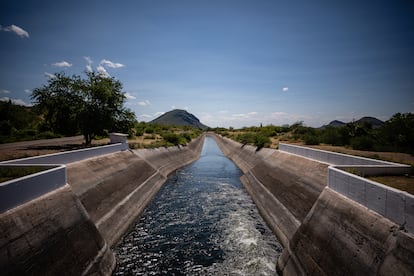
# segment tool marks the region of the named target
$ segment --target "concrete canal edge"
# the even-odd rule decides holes
[[[322,163],[306,158],[276,150],[264,149],[257,151],[254,147],[242,145],[229,139],[212,134],[222,151],[237,164],[244,174],[241,179],[263,216],[284,247],[282,254],[278,260],[277,266],[279,273],[286,275],[414,275],[414,234],[395,222],[328,187],[328,164]],[[412,209],[404,211],[412,213],[414,206],[405,204]]]
[[[198,159],[203,145],[204,135],[183,147],[159,148],[117,152],[67,164],[67,184],[43,195],[6,211],[0,213],[0,271],[5,275],[111,275],[117,262],[111,249],[143,211],[146,206],[161,187],[171,172]]]
[[[139,216],[161,187],[171,172],[198,159],[203,145],[204,135],[184,147],[162,148],[117,152],[67,164],[67,183],[54,190],[0,214],[0,270],[3,275],[54,275],[58,274],[75,275],[110,275],[115,266],[115,258],[111,249]],[[235,162],[243,173],[241,180],[267,222],[284,247],[282,254],[278,259],[277,268],[284,275],[353,275],[357,274],[402,275],[414,275],[414,234],[397,223],[332,189],[328,185],[329,165],[293,154],[265,148],[258,151],[253,147],[241,144],[214,134],[207,134],[213,137],[225,155]],[[404,208],[414,208],[406,203]],[[409,215],[413,210],[406,210]]]

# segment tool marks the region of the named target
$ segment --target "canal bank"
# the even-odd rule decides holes
[[[243,186],[239,179],[242,173],[233,162],[224,156],[213,139],[206,137],[200,158],[189,165],[179,169],[169,176],[166,182],[137,221],[133,223],[129,232],[115,248],[117,259],[117,268],[113,275],[276,275],[276,261],[281,252],[281,246],[260,215],[255,205]]]
[[[185,146],[131,151],[122,151],[67,164],[67,184],[0,214],[0,270],[3,275],[111,275],[116,263],[111,248],[140,214],[165,181],[169,173],[198,159],[205,136],[201,136]]]
[[[275,150],[265,149],[258,151],[253,147],[241,144],[215,134],[211,134],[225,154],[237,164],[243,171],[242,181],[264,217],[284,247],[282,255],[278,260],[278,271],[285,275],[414,275],[414,236],[399,225],[381,215],[327,187],[328,173],[328,165],[295,155]]]

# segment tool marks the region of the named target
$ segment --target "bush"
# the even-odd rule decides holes
[[[374,146],[375,140],[368,136],[361,136],[359,137],[355,137],[352,139],[351,140],[351,145],[353,149],[358,150],[372,150]]]
[[[304,141],[306,145],[319,145],[319,140],[317,136],[315,135],[308,134],[304,136]]]

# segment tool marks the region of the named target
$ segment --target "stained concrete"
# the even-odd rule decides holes
[[[414,236],[401,230],[398,225],[378,214],[326,187],[322,193],[309,214],[294,235],[278,261],[278,268],[285,275],[296,275],[300,274],[311,275],[414,275]]]
[[[192,141],[188,146],[147,150],[125,151],[88,159],[67,165],[67,185],[0,214],[0,270],[2,275],[111,275],[115,265],[115,259],[111,249],[132,223],[141,213],[166,180],[167,176],[175,170],[194,161],[199,157],[204,139],[204,135]]]
[[[204,137],[200,137],[185,147],[179,147],[135,150],[122,152],[70,164],[67,167],[68,182],[85,207],[91,218],[100,232],[111,247],[119,240],[131,224],[143,211],[152,198],[159,190],[171,172],[196,160],[201,152]]]
[[[304,219],[316,201],[321,192],[327,184],[327,171],[328,165],[290,154],[271,149],[264,148],[257,152],[255,147],[244,145],[223,137],[212,135],[215,140],[223,152],[239,166],[244,173],[244,175],[241,179],[261,213],[283,246],[287,246],[289,241]]]
[[[284,247],[283,252],[276,265],[281,275],[414,275],[414,236],[395,223],[381,215],[327,187],[328,165],[290,154],[268,149],[258,151],[253,147],[245,146],[226,138],[211,134],[225,154],[237,164],[244,174],[241,180],[267,222]]]
[[[115,260],[114,256],[82,205],[71,189],[69,185],[65,186],[20,206],[0,214],[0,270],[2,275],[110,275],[115,265]]]

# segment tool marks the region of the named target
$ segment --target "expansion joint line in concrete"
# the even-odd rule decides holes
[[[144,186],[153,178],[158,175],[159,175],[159,172],[157,171],[153,174],[140,185],[124,198],[110,211],[107,213],[101,218],[96,222],[96,226],[99,228],[101,225],[103,223],[115,214],[119,208],[127,203],[133,195],[137,192]]]
[[[105,242],[104,246],[100,249],[98,253],[93,260],[93,261],[90,262],[81,275],[83,276],[87,275],[91,275],[92,271],[90,271],[95,265],[100,263],[105,254],[109,249],[107,243]],[[113,266],[115,266],[116,265],[115,260]],[[110,269],[113,270],[113,269],[114,268]]]
[[[249,172],[245,175],[249,174],[254,180],[262,189],[272,200],[277,206],[277,208],[280,208],[287,216],[294,225],[295,229],[298,229],[300,225],[300,221],[296,219],[296,217],[277,199],[266,187],[260,180],[258,180],[254,174],[250,172]],[[277,226],[274,230],[276,235],[283,245],[283,246],[287,247],[289,244],[290,237],[289,239],[287,235],[280,227]],[[271,213],[267,213],[264,211],[263,215],[265,215],[270,221],[269,223],[277,221],[279,221],[277,217],[276,219]],[[257,206],[261,206],[262,209],[265,210],[265,208],[261,203],[260,201],[256,200],[256,202],[255,202]],[[248,188],[245,184],[245,187],[249,192],[252,195],[254,195],[253,194],[249,187]],[[292,235],[293,237],[293,233],[291,233]],[[252,196],[253,199],[255,198]],[[247,181],[249,181],[248,178]]]

